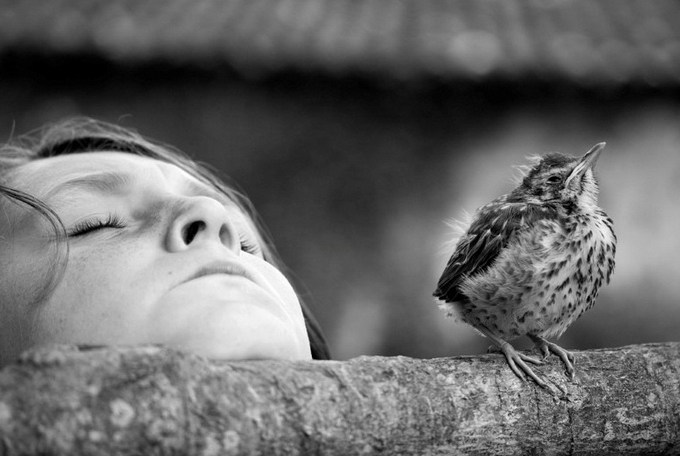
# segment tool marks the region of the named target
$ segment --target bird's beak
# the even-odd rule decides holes
[[[568,186],[576,178],[580,179],[587,170],[594,168],[595,165],[600,155],[606,144],[605,142],[601,142],[592,147],[587,153],[583,155],[567,179],[565,186]]]

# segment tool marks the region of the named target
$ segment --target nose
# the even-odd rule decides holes
[[[176,252],[207,243],[215,242],[223,245],[235,253],[240,253],[240,241],[236,227],[230,220],[229,213],[222,203],[212,198],[204,196],[196,196],[183,199],[177,203],[173,219],[169,225],[167,236],[167,246],[170,251]]]

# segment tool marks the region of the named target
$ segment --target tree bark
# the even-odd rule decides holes
[[[90,349],[54,348],[28,353],[23,360],[0,371],[0,455],[36,454],[70,455],[79,454],[162,454],[247,455],[304,454],[340,455],[381,453],[390,454],[680,454],[680,343],[661,343],[575,353],[577,373],[575,380],[567,379],[560,361],[554,357],[535,369],[552,385],[552,392],[516,378],[501,355],[464,356],[424,360],[401,357],[362,357],[347,361],[284,362],[280,361],[217,362],[159,347]]]

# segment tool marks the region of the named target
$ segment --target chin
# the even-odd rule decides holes
[[[298,347],[285,346],[281,345],[276,347],[266,346],[260,346],[260,344],[254,344],[249,347],[231,347],[226,349],[222,348],[207,348],[196,349],[189,347],[181,347],[186,351],[192,352],[210,359],[219,360],[286,360],[290,361],[305,360],[312,360],[310,350],[302,350]]]
[[[246,285],[228,288],[218,287],[225,280],[195,280],[173,290],[162,297],[147,318],[147,325],[151,329],[149,337],[153,342],[214,359],[232,360],[265,359],[298,360],[312,358],[308,339],[303,319],[289,315],[283,304],[257,287]]]
[[[250,330],[240,331],[233,327],[229,330],[216,334],[209,331],[201,334],[196,334],[166,343],[166,345],[211,359],[220,360],[262,360],[266,359],[289,360],[312,360],[308,339],[299,335],[288,326],[271,324],[257,327]]]

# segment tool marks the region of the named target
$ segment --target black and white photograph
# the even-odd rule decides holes
[[[680,1],[666,0],[0,0],[0,455],[680,455]]]

